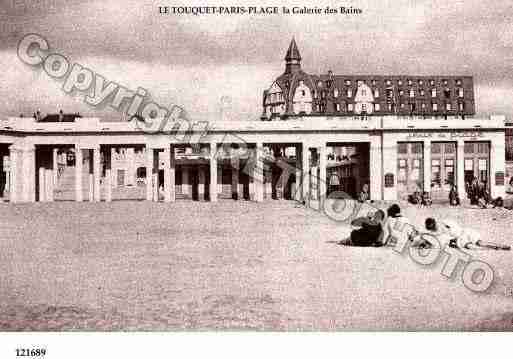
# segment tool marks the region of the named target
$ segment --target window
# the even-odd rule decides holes
[[[366,93],[366,89],[362,89],[361,94],[362,92],[362,96],[367,96]]]
[[[445,159],[445,179],[444,183],[447,184],[453,184],[455,176],[454,175],[454,159]]]
[[[402,109],[406,106],[405,105],[404,103],[401,103],[400,106]]]
[[[400,96],[403,96],[404,95],[404,91],[402,90],[400,90],[399,93]]]
[[[456,82],[457,85],[461,85],[462,82],[461,79],[457,79]]]
[[[426,105],[427,104],[423,103],[422,102],[421,107],[424,111],[426,107]]]
[[[431,86],[434,86],[435,85],[435,81],[431,79],[429,82]]]
[[[432,88],[434,89],[431,89],[431,97],[434,98],[437,96],[437,92],[436,88]]]
[[[464,93],[463,88],[458,88],[458,97],[462,98],[464,97]]]
[[[415,96],[415,93],[413,89],[410,89],[409,92],[409,97],[412,98]]]
[[[374,97],[379,97],[379,91],[380,90],[376,89],[374,91]]]
[[[386,79],[388,80],[386,80],[386,85],[389,86],[391,85],[391,80]]]
[[[488,153],[489,151],[489,147],[488,143],[486,143],[480,142],[482,143],[478,143],[478,152],[481,153]]]
[[[449,82],[445,79],[441,82],[443,82],[443,85],[447,85],[448,83]]]
[[[407,82],[410,87],[412,84],[412,80],[410,79],[408,79]]]
[[[451,103],[446,103],[446,110],[449,111],[451,110]]]
[[[464,145],[464,153],[474,153],[474,143],[465,142]]]
[[[353,104],[351,103],[349,104],[348,105],[348,111],[351,112],[353,111]]]
[[[431,143],[431,153],[434,154],[440,154],[441,152],[441,144],[439,143]]]
[[[456,151],[456,144],[451,142],[447,143],[445,143],[444,148],[444,152],[448,154],[454,154]]]
[[[337,103],[335,105],[335,110],[338,112],[340,112],[340,105],[341,104]]]
[[[386,89],[386,97],[388,98],[392,98],[393,96],[393,90],[391,89]]]
[[[362,112],[365,113],[367,112],[367,105],[366,103],[362,103]]]
[[[436,103],[432,103],[432,107],[433,111],[438,111],[438,104]]]
[[[406,182],[407,180],[407,160],[403,159],[399,159],[398,164],[398,182]]]
[[[460,102],[459,104],[458,102],[458,107],[459,111],[462,111],[463,113],[464,109],[464,103]]]
[[[351,81],[349,80],[345,80],[345,85],[349,86],[350,84],[351,86]]]
[[[322,81],[318,81],[318,84],[317,84],[319,88],[322,88]]]
[[[419,79],[418,83],[421,87],[423,84],[423,80]]]
[[[402,80],[398,80],[398,84],[400,87],[403,83],[403,81]]]
[[[398,143],[398,153],[401,154],[406,154],[407,152],[407,143]]]
[[[352,97],[352,89],[347,89],[347,97],[350,97],[348,98]]]
[[[447,99],[449,99],[451,95],[450,89],[449,88],[445,88],[443,92],[444,93],[444,97]]]
[[[325,99],[326,97],[326,91],[322,90],[321,93],[321,99]]]
[[[387,104],[388,111],[390,111],[391,113],[392,109],[392,104],[390,103]]]
[[[419,154],[423,152],[423,144],[421,143],[412,143],[411,146],[411,152],[414,154]]]
[[[435,159],[431,160],[431,178],[432,186],[436,187],[440,187],[441,185],[441,167],[440,160],[438,159]]]
[[[424,96],[425,94],[425,93],[424,89],[421,89],[420,92],[420,96]]]
[[[380,111],[380,105],[379,103],[375,103],[374,106],[374,111]]]
[[[333,92],[333,95],[336,99],[338,97],[339,93],[338,89],[336,87]]]

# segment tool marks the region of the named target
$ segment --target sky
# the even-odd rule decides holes
[[[133,1],[21,0],[0,0],[0,116],[30,115],[38,108],[43,113],[78,112],[86,116],[114,120],[123,118],[119,112],[107,106],[94,107],[84,102],[85,92],[76,91],[71,96],[62,90],[63,80],[52,79],[41,67],[24,64],[17,56],[17,44],[27,33],[39,34],[48,41],[52,52],[64,55],[71,64],[77,63],[112,81],[135,91],[139,87],[146,89],[151,100],[163,106],[179,105],[185,109],[191,118],[200,120],[219,119],[221,107],[228,107],[232,118],[240,120],[257,120],[261,113],[262,93],[284,69],[284,56],[293,35],[302,54],[302,68],[308,73],[325,73],[331,69],[335,74],[418,75],[473,75],[478,116],[502,114],[511,120],[513,113],[513,1],[480,0],[424,1],[420,0],[326,1],[314,3],[318,7],[350,7],[363,9],[360,15],[159,15],[159,6],[179,6],[180,2]],[[258,3],[224,0],[197,4],[213,6],[254,6]],[[305,6],[306,2],[285,1],[268,5],[285,6]]]

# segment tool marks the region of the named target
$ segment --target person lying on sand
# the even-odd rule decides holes
[[[443,247],[447,245],[453,248],[466,249],[471,249],[486,248],[498,250],[511,250],[510,246],[481,240],[479,233],[472,229],[468,228],[464,229],[454,221],[449,219],[441,221],[442,225],[440,227],[434,218],[427,218],[425,222],[426,232],[421,233],[417,232],[412,238],[412,246],[415,246],[429,248],[439,245]]]
[[[361,227],[352,231],[349,238],[343,239],[337,243],[341,245],[369,247],[379,247],[383,245],[383,232],[382,225],[385,215],[382,210],[377,210],[372,216],[356,218],[351,223],[352,226]]]
[[[410,224],[408,218],[402,215],[400,206],[397,204],[392,204],[387,210],[387,219],[384,228],[384,241],[385,245],[395,246],[400,240],[402,244],[403,243],[408,240],[411,236],[413,232],[413,228]]]
[[[467,249],[486,248],[498,250],[500,249],[505,250],[510,250],[511,246],[499,244],[491,242],[487,242],[480,239],[480,235],[475,230],[468,228],[462,228],[459,224],[452,220],[447,220],[443,220],[442,224],[447,232],[451,238],[449,242],[449,246],[462,249]]]

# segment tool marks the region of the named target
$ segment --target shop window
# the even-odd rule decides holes
[[[444,152],[448,154],[452,154],[456,152],[456,144],[454,143],[445,143],[444,148]]]
[[[398,153],[401,154],[407,154],[407,143],[398,143]]]
[[[440,154],[441,152],[441,144],[439,143],[431,143],[431,153],[434,154]]]
[[[500,171],[495,173],[495,184],[498,186],[504,186],[505,182],[505,179],[504,172],[503,172]]]
[[[474,160],[469,158],[464,160],[464,169],[465,183],[470,183],[474,177]]]
[[[411,180],[415,181],[419,181],[420,179],[420,175],[421,163],[420,159],[413,159],[412,164],[412,172],[410,178]]]
[[[474,153],[474,143],[465,142],[464,145],[464,153]]]
[[[488,143],[478,143],[478,153],[482,153],[485,154],[489,152],[489,148]]]
[[[486,159],[480,159],[478,160],[479,176],[479,180],[484,182],[486,183],[488,179],[488,160]]]
[[[434,159],[432,160],[431,161],[431,186],[434,187],[440,187],[441,185],[441,167],[440,160],[438,159]]]
[[[445,162],[445,184],[448,185],[453,184],[455,176],[454,175],[454,167],[455,169],[454,159],[446,159]]]
[[[394,187],[394,175],[391,173],[386,173],[385,176],[384,180],[385,178],[384,185],[385,183],[385,188],[390,188]]]
[[[421,143],[412,143],[411,146],[411,152],[414,154],[419,154],[423,153],[423,144]]]

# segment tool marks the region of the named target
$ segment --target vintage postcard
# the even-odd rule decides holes
[[[0,332],[185,332],[512,331],[513,325],[512,223],[513,219],[513,48],[512,5],[503,1],[401,1],[244,2],[2,0],[0,7]],[[12,356],[50,357],[44,346],[21,346]]]

